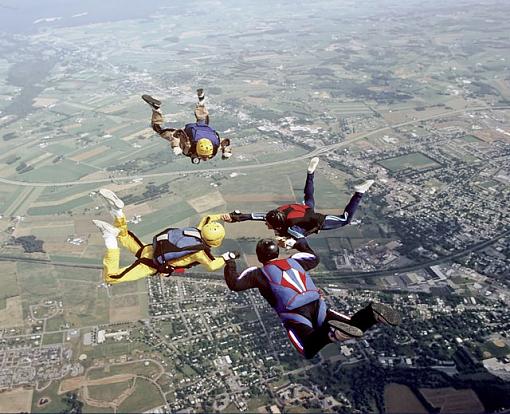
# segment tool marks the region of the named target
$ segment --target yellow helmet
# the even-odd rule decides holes
[[[209,139],[205,138],[200,138],[202,139],[199,139],[196,146],[196,150],[197,154],[201,157],[208,157],[212,156],[214,148],[212,143]]]
[[[221,224],[216,222],[206,224],[201,231],[202,240],[209,246],[214,247],[219,247],[221,244],[225,236],[225,229]]]

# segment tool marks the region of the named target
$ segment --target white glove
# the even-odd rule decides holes
[[[181,148],[179,147],[173,147],[172,149],[174,154],[177,155],[181,155],[183,152]]]
[[[223,152],[222,157],[223,159],[227,159],[231,157],[232,155],[232,153],[230,152]]]
[[[296,242],[297,241],[291,238],[279,237],[277,237],[278,244],[279,246],[288,250],[292,249],[294,246]]]
[[[226,252],[221,255],[221,256],[225,261],[232,260],[240,257],[240,253],[238,252]]]

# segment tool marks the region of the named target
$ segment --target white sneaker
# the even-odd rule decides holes
[[[121,210],[124,208],[124,202],[112,191],[104,188],[99,190],[99,193],[107,203],[112,209]]]
[[[315,171],[317,167],[319,162],[319,158],[317,157],[315,157],[310,160],[307,171],[309,175],[310,174],[313,174]]]
[[[120,231],[120,229],[104,221],[98,220],[92,220],[93,222],[98,228],[101,232],[103,236],[103,237],[107,237],[111,236],[113,237],[117,237]]]
[[[368,180],[363,183],[354,187],[355,191],[355,192],[363,194],[364,193],[373,185],[375,181],[373,180]]]

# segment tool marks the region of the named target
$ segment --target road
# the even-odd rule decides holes
[[[455,260],[475,251],[481,250],[493,244],[502,238],[510,236],[510,229],[509,229],[488,240],[474,244],[464,249],[442,257],[415,264],[402,267],[376,271],[362,272],[337,273],[334,271],[318,272],[314,272],[313,276],[318,282],[327,283],[331,283],[343,279],[349,279],[357,277],[370,278],[387,276],[419,270],[446,262]],[[102,265],[52,261],[48,259],[38,258],[33,258],[22,256],[0,255],[0,261],[17,261],[33,263],[38,263],[44,265],[51,265],[59,267],[81,268],[94,269],[98,270],[102,269]],[[186,271],[183,276],[175,276],[178,277],[187,277],[204,279],[223,280],[223,276],[213,273],[206,274]]]
[[[286,164],[320,155],[329,151],[346,146],[352,143],[380,133],[404,126],[416,124],[423,121],[469,112],[474,112],[486,110],[499,110],[510,109],[510,106],[500,106],[496,107],[482,106],[467,108],[459,110],[446,111],[441,113],[396,124],[391,125],[372,131],[355,136],[338,143],[327,145],[313,150],[300,156],[265,163],[235,166],[200,169],[191,169],[150,174],[138,175],[90,180],[68,181],[55,183],[43,182],[31,182],[16,180],[12,180],[0,177],[0,182],[5,184],[28,187],[51,187],[89,184],[111,182],[112,180],[119,181],[125,181],[140,178],[152,178],[181,175],[185,174],[208,173],[212,173],[222,171],[234,171],[264,168],[276,165]]]

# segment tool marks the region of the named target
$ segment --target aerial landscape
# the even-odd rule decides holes
[[[510,411],[510,18],[510,3],[503,0],[379,0],[255,1],[243,0],[86,2],[47,0],[0,0],[0,411],[45,413],[204,412],[477,413]],[[330,344],[309,360],[295,351],[273,310],[255,289],[232,293],[225,284],[223,269],[211,273],[198,266],[168,277],[157,275],[109,286],[102,280],[104,241],[92,220],[112,221],[98,191],[106,187],[122,197],[130,229],[147,245],[164,228],[196,226],[204,215],[233,212],[265,212],[285,203],[301,203],[308,162],[315,156],[320,159],[315,175],[315,208],[323,214],[341,214],[357,184],[374,179],[349,226],[307,237],[321,264],[310,273],[329,305],[349,315],[372,301],[388,304],[402,314],[402,324],[394,329],[379,324],[359,339]],[[211,125],[231,142],[232,157],[193,164],[173,151],[151,128],[151,111],[140,95],[157,96],[168,126],[175,129],[195,120],[196,88],[205,88]],[[238,268],[259,265],[255,251],[258,240],[274,235],[262,222],[224,223],[226,238],[213,254],[239,250]],[[126,267],[134,257],[122,251],[121,264]]]

